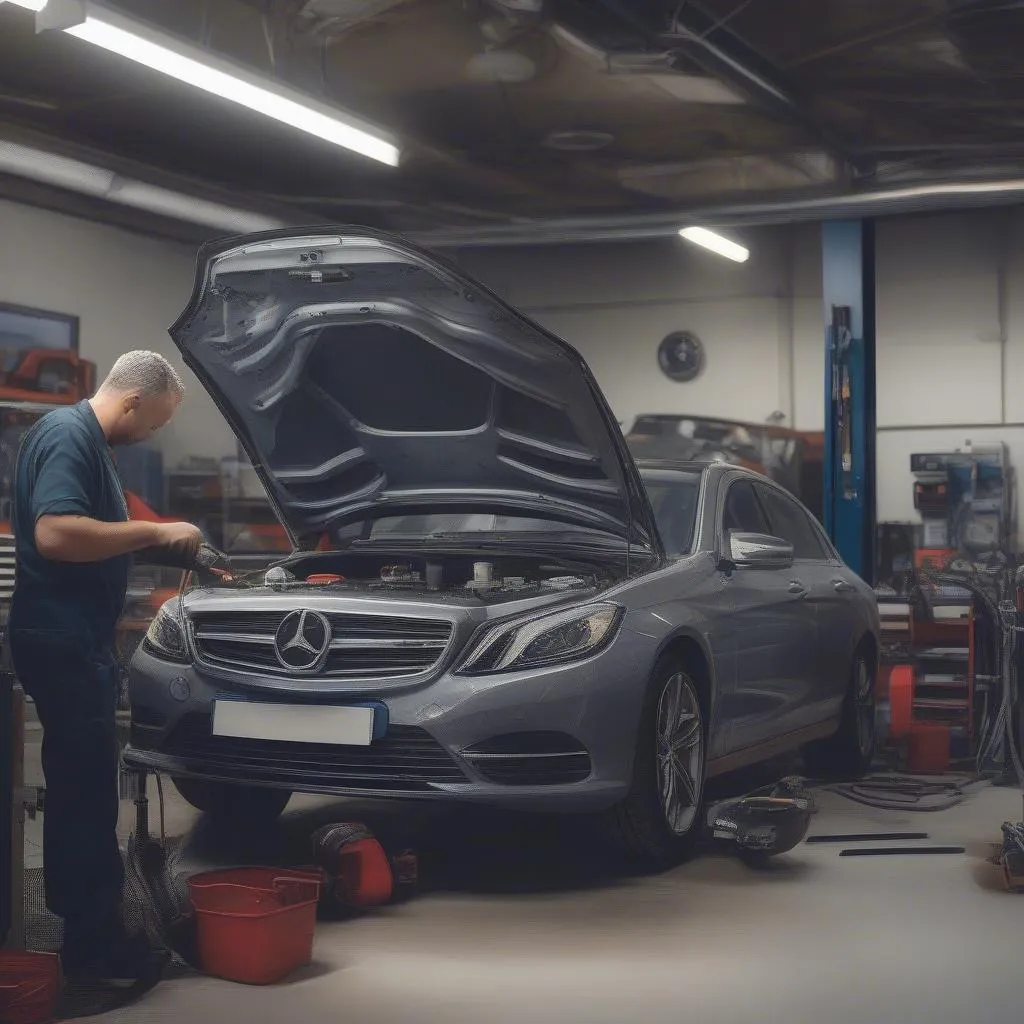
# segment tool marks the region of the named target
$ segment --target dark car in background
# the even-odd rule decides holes
[[[132,733],[126,763],[167,773],[195,807],[226,820],[276,817],[294,792],[485,803],[500,807],[595,815],[625,847],[656,864],[672,863],[700,831],[705,778],[788,750],[805,749],[813,762],[856,773],[870,761],[874,732],[873,685],[878,647],[878,612],[873,592],[844,565],[813,516],[776,483],[727,462],[636,463],[586,365],[574,350],[435,257],[391,237],[363,229],[268,233],[211,245],[201,255],[195,293],[171,335],[237,433],[295,548],[271,568],[218,583],[199,580],[161,609],[131,666]]]
[[[634,457],[642,459],[658,458],[672,460],[721,461],[747,468],[768,476],[801,500],[820,521],[822,514],[824,471],[824,435],[820,432],[798,431],[770,424],[761,424],[682,414],[641,414],[634,421],[627,435],[627,443]]]

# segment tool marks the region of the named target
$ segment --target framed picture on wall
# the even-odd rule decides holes
[[[20,379],[27,376],[31,381],[31,390],[60,392],[68,385],[64,378],[74,371],[65,362],[40,358],[40,354],[49,351],[70,352],[77,356],[79,344],[79,321],[77,317],[0,302],[0,376],[10,384],[26,385]],[[45,379],[48,375],[56,378],[51,381]]]

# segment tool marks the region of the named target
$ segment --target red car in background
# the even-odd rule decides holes
[[[822,432],[799,431],[779,426],[680,414],[640,414],[625,437],[631,452],[637,460],[662,459],[676,461],[720,461],[742,466],[768,476],[798,498],[821,521],[823,505],[824,436]]]

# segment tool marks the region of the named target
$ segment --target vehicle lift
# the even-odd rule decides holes
[[[825,336],[825,396],[824,526],[846,563],[867,582],[874,585],[876,524],[875,463],[876,397],[875,363],[875,226],[872,220],[826,221],[822,226],[822,253]]]

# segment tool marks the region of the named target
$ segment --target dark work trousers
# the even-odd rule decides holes
[[[17,628],[10,631],[11,653],[16,675],[29,696],[34,700],[43,729],[42,760],[46,789],[44,817],[44,872],[47,907],[65,922],[65,948],[74,944],[90,945],[115,930],[120,911],[124,872],[117,836],[119,806],[116,713],[119,689],[119,668],[112,650],[98,649],[87,632]]]

